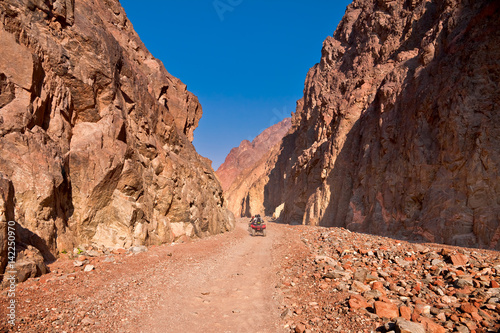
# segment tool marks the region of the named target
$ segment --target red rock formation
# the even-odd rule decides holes
[[[264,212],[263,199],[263,188],[266,181],[258,180],[269,172],[269,166],[274,164],[269,163],[269,159],[273,154],[279,148],[281,140],[290,128],[291,124],[291,118],[285,118],[283,121],[268,128],[258,135],[251,143],[247,140],[242,141],[239,147],[233,148],[226,158],[225,162],[219,168],[216,173],[220,180],[224,190],[224,195],[226,199],[228,207],[236,216],[249,216]]]
[[[196,153],[191,141],[202,112],[196,97],[186,90],[186,86],[166,71],[161,62],[151,55],[140,40],[117,0],[88,0],[12,1],[0,1],[0,136],[1,210],[8,210],[9,182],[14,205],[11,213],[2,213],[2,221],[14,218],[18,225],[18,240],[39,249],[47,259],[53,258],[58,252],[86,244],[114,247],[170,242],[185,235],[193,237],[223,232],[233,227],[233,216],[223,205],[222,190],[210,165]],[[3,237],[3,223],[0,227],[0,241]]]
[[[268,128],[261,133],[251,142],[247,140],[243,140],[238,147],[233,148],[227,156],[224,163],[219,167],[216,173],[221,183],[223,189],[227,190],[238,176],[246,169],[251,167],[267,153],[275,144],[279,143],[283,136],[287,133],[291,126],[291,118],[285,118],[284,120]]]
[[[293,129],[284,139],[279,155],[269,173],[264,192],[266,212],[270,214],[283,203],[285,222],[347,227],[353,230],[466,246],[484,246],[500,249],[500,119],[499,79],[500,75],[500,3],[496,1],[453,1],[439,2],[418,0],[410,1],[355,0],[348,8],[334,35],[325,39],[320,63],[311,68],[306,78],[304,97],[293,118]]]

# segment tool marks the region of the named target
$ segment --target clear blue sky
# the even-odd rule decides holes
[[[278,122],[295,110],[296,101],[302,97],[304,82],[308,69],[320,60],[322,43],[328,35],[332,35],[351,0],[204,0],[156,0],[152,1],[120,0],[130,21],[150,52],[163,62],[169,72],[182,80],[199,99],[203,108],[203,116],[194,134],[194,145],[200,154],[211,159],[215,170],[222,163],[232,147],[238,146],[243,139],[251,140],[264,129]]]

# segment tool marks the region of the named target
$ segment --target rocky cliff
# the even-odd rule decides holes
[[[273,165],[265,176],[265,185],[259,194],[268,215],[284,204],[282,218],[289,223],[347,227],[352,230],[464,246],[476,246],[500,249],[500,58],[500,1],[355,0],[347,9],[344,17],[333,35],[324,41],[320,63],[311,68],[305,82],[304,95],[292,119],[293,126],[276,155],[269,158]]]
[[[197,99],[182,82],[168,73],[161,62],[152,56],[139,39],[118,0],[6,0],[0,2],[0,200],[0,240],[5,241],[5,221],[14,220],[18,223],[17,242],[39,249],[46,259],[52,259],[60,252],[87,244],[115,248],[171,242],[181,237],[196,237],[223,232],[233,227],[233,216],[225,207],[222,190],[209,163],[197,154],[190,140],[203,112]]]

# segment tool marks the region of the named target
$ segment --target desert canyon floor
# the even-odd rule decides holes
[[[500,258],[498,252],[460,248],[433,244],[414,244],[382,237],[354,233],[344,229],[297,226],[268,223],[268,237],[251,237],[246,230],[248,219],[239,219],[235,231],[181,244],[155,246],[144,252],[133,254],[123,250],[108,255],[80,258],[95,269],[85,273],[84,266],[76,267],[74,259],[61,259],[50,265],[51,272],[36,279],[31,279],[17,286],[17,326],[15,330],[0,321],[1,332],[297,332],[390,332],[394,330],[408,332],[496,332],[500,327]],[[6,310],[7,298],[4,291],[0,298],[1,311]]]
[[[246,220],[240,220],[235,231],[187,243],[153,247],[146,252],[128,255],[124,253],[98,257],[87,257],[96,270],[86,272],[74,267],[73,260],[60,260],[50,265],[51,273],[18,285],[18,315],[20,332],[236,332],[280,332],[280,323],[275,288],[278,282],[278,264],[286,251],[282,240],[286,227],[274,223],[269,226],[270,231],[267,237],[249,237]],[[3,294],[2,303],[7,300]]]

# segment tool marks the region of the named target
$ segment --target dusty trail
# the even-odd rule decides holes
[[[73,260],[59,260],[50,265],[51,272],[37,279],[31,279],[16,286],[16,309],[17,327],[13,328],[3,320],[9,300],[4,292],[0,293],[0,332],[213,332],[282,332],[279,309],[281,289],[274,287],[281,282],[277,274],[281,263],[290,250],[286,226],[268,223],[268,237],[251,237],[246,230],[248,219],[239,219],[235,231],[182,244],[164,245],[150,248],[147,252],[134,255],[120,254],[89,258],[89,264],[95,265],[95,270],[83,273],[83,267],[74,267]]]
[[[274,298],[276,290],[276,274],[277,268],[273,260],[273,246],[281,236],[280,225],[268,224],[269,232],[267,237],[258,236],[250,237],[246,230],[246,219],[239,221],[234,232],[237,239],[222,251],[213,253],[207,252],[196,254],[186,258],[188,262],[182,267],[178,267],[169,282],[162,287],[165,293],[160,307],[135,327],[142,332],[279,332],[279,320],[278,305]]]

